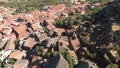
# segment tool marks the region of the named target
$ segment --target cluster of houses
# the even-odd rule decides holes
[[[67,49],[77,64],[77,57],[75,52],[80,46],[80,42],[75,33],[75,28],[69,29],[59,28],[54,25],[53,25],[56,19],[59,20],[61,15],[62,16],[67,17],[69,14],[69,12],[77,12],[81,14],[85,14],[87,11],[87,9],[84,9],[90,5],[87,3],[86,3],[84,4],[73,5],[72,7],[68,8],[63,4],[59,4],[55,6],[53,5],[51,5],[43,7],[43,11],[34,10],[29,13],[23,13],[14,15],[10,15],[6,17],[5,18],[0,20],[0,60],[6,64],[5,67],[8,68],[29,68],[28,66],[32,63],[38,60],[41,60],[41,63],[47,62],[47,59],[42,59],[42,56],[37,56],[33,54],[29,56],[32,57],[32,62],[28,62],[31,60],[25,58],[28,56],[28,53],[29,50],[33,50],[33,48],[39,44],[42,45],[44,45],[45,48],[43,50],[45,55],[48,52],[51,46],[51,45],[56,44],[58,48],[59,51],[63,49]],[[9,59],[13,59],[18,60],[12,65],[7,63],[11,60]],[[74,38],[69,38],[68,35],[72,35],[73,37]],[[33,65],[33,68],[37,67]]]

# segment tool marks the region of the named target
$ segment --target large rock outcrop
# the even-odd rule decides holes
[[[50,59],[46,65],[45,68],[70,68],[68,66],[68,62],[62,57],[63,56],[59,54],[59,55],[56,56]]]

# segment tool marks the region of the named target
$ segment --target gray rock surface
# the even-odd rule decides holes
[[[63,56],[59,54],[59,55],[56,56],[50,59],[46,65],[45,68],[70,68],[68,66],[68,62],[62,57]]]
[[[81,61],[81,62],[77,64],[76,68],[98,68],[98,66],[93,62],[89,60],[85,60]]]

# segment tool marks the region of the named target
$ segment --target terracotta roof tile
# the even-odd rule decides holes
[[[11,49],[15,49],[15,43],[14,43],[16,40],[16,36],[14,35],[12,35],[8,41],[8,43],[6,45],[5,50]]]
[[[51,30],[55,29],[55,26],[52,24],[48,24],[47,27],[50,31]]]
[[[25,14],[27,13],[22,13],[14,15],[16,18],[21,17],[21,18],[25,18]]]
[[[42,11],[41,12],[42,17],[43,16],[47,16],[46,12],[47,13],[48,12]]]
[[[6,33],[4,34],[10,35],[12,31],[12,28],[5,28],[4,30],[3,28],[3,33]]]
[[[31,23],[33,23],[35,22],[33,21],[38,19],[38,17],[26,17],[27,21]]]
[[[3,21],[0,21],[0,25],[4,24],[3,23]]]
[[[14,30],[18,32],[19,33],[24,32],[22,31],[26,31],[27,27],[28,26],[22,24],[16,27],[14,27]]]
[[[14,15],[11,15],[6,18],[10,21],[15,18]]]
[[[0,26],[0,30],[2,30],[3,29],[5,25],[3,24],[1,25]]]
[[[75,51],[72,50],[71,52],[69,49],[69,52],[71,56],[72,57],[77,59],[77,55],[76,55]]]
[[[80,41],[77,39],[73,40],[71,40],[72,45],[75,50],[77,50],[80,46]]]
[[[28,31],[24,31],[20,33],[19,32],[19,37],[17,38],[22,39],[30,33]]]
[[[69,40],[67,36],[61,36],[60,40],[63,40],[68,42]]]
[[[43,30],[42,26],[36,24],[32,24],[32,27],[34,31],[37,30],[38,31],[42,31]]]
[[[34,16],[34,17],[38,16],[37,17],[42,14],[41,13],[41,12],[37,10],[33,10],[33,12],[32,10],[30,14]]]
[[[65,9],[65,5],[63,4],[59,4],[52,9],[56,11],[56,12],[61,10]]]
[[[20,59],[22,60],[18,60],[14,63],[13,68],[28,68],[29,61],[25,59]]]
[[[38,60],[41,60],[43,58],[39,56],[33,56],[32,60],[32,64],[33,63]]]
[[[36,65],[33,65],[32,68],[42,68]]]
[[[61,42],[63,46],[68,46],[69,44],[69,40],[67,36],[61,36],[60,41],[59,39],[60,44]]]
[[[42,19],[38,18],[35,19],[31,22],[35,23],[39,23],[42,22]]]
[[[30,38],[27,38],[24,44],[25,47],[27,47],[31,48],[35,46],[38,42],[35,41],[35,38],[28,37]]]
[[[60,35],[64,32],[66,32],[64,28],[55,28],[55,30],[53,31],[57,32],[58,36],[62,36]]]
[[[39,37],[41,42],[42,41],[43,41],[48,38],[47,34],[46,33],[42,33],[42,35],[41,33]]]
[[[12,21],[11,24],[15,26],[17,26],[21,23],[13,21]]]
[[[10,54],[8,58],[18,59],[22,59],[22,57],[26,57],[26,53],[19,50],[16,50],[14,51]]]
[[[9,25],[12,23],[7,19],[4,19],[3,22],[4,24]]]
[[[27,34],[29,33],[25,30],[27,30],[27,26],[23,24],[18,25],[20,26],[14,27],[14,29],[18,34],[18,38],[20,39],[26,35]]]
[[[53,19],[47,19],[46,22],[50,23],[48,24],[53,24],[55,20]]]

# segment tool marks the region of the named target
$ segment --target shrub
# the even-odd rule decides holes
[[[50,58],[51,57],[51,53],[49,53],[45,54],[45,56],[46,58]]]
[[[67,50],[62,50],[61,53],[63,57],[67,60],[69,64],[69,68],[74,68],[74,62],[72,58]]]
[[[55,56],[59,54],[58,51],[54,51],[52,54],[52,56]]]
[[[8,63],[11,64],[13,64],[17,61],[14,59],[10,59]]]
[[[43,52],[44,47],[42,46],[36,46],[36,48],[35,48],[38,55],[42,54]]]
[[[109,64],[109,65],[105,67],[107,68],[119,68],[119,65],[117,64]]]

